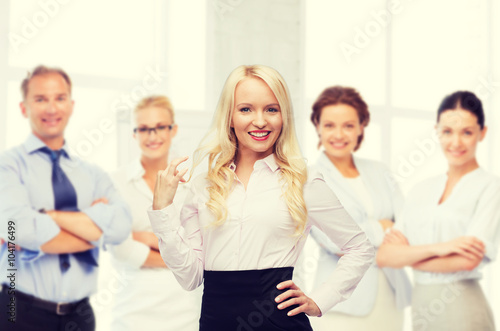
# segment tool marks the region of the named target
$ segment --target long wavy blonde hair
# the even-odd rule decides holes
[[[270,88],[278,101],[281,111],[283,124],[281,132],[274,146],[274,153],[276,161],[280,168],[280,173],[283,185],[282,192],[292,218],[296,223],[296,235],[302,234],[307,220],[307,212],[303,194],[303,186],[307,179],[307,170],[305,162],[300,152],[299,145],[296,137],[292,106],[287,86],[281,75],[275,69],[262,65],[242,65],[233,70],[225,82],[214,116],[211,128],[194,154],[194,163],[191,172],[192,176],[195,167],[201,163],[204,158],[208,156],[208,174],[207,179],[209,183],[208,190],[210,198],[206,204],[216,217],[213,226],[223,225],[228,216],[226,200],[233,186],[235,175],[230,169],[230,165],[235,159],[238,146],[236,135],[231,127],[231,121],[234,105],[234,96],[236,87],[240,81],[252,77],[262,79]]]

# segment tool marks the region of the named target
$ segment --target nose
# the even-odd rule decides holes
[[[459,134],[455,134],[452,136],[451,143],[452,147],[457,148],[455,147],[460,147],[461,145],[461,138]]]
[[[147,134],[148,139],[152,139],[156,138],[158,134],[157,133],[157,129],[155,128],[149,128],[148,135]]]
[[[255,127],[259,128],[263,128],[267,125],[267,121],[265,117],[265,115],[263,111],[256,111],[252,123]]]
[[[334,138],[339,139],[343,138],[343,132],[341,128],[339,127],[337,127],[333,129],[333,134]]]
[[[47,104],[46,112],[47,111],[49,113],[55,113],[57,109],[57,107],[55,101],[49,101]]]

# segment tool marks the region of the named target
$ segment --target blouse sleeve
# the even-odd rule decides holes
[[[154,234],[159,238],[159,248],[161,256],[168,267],[174,274],[176,278],[182,287],[187,290],[194,290],[202,283],[203,279],[204,264],[203,253],[203,242],[199,223],[197,197],[195,190],[195,185],[193,185],[186,197],[179,216],[174,203],[161,210],[155,210],[149,209],[148,214]]]
[[[404,201],[404,197],[402,192],[395,178],[388,168],[384,165],[380,164],[381,169],[379,173],[383,176],[386,185],[384,188],[383,194],[387,197],[381,197],[382,199],[386,199],[390,200],[390,204],[392,209],[392,220],[394,223],[394,225],[399,223],[396,222],[400,222],[400,218]],[[371,234],[370,238],[375,247],[379,247],[382,245],[385,233],[378,219],[373,219],[366,222],[369,227],[370,225],[370,231],[367,231],[367,235]]]
[[[330,240],[330,238],[323,232],[314,226],[311,229],[310,234],[317,244],[328,253],[332,255],[338,254],[342,253],[340,248]]]
[[[316,289],[311,296],[322,312],[326,312],[338,303],[349,298],[366,271],[374,261],[374,248],[367,238],[365,234],[345,210],[334,193],[329,188],[322,178],[316,176],[304,191],[304,195],[308,209],[308,216],[311,224],[315,225],[329,237],[333,243],[339,247],[344,254],[340,259],[337,266],[327,281]]]
[[[473,218],[467,229],[467,235],[474,236],[483,241],[486,248],[486,252],[485,256],[490,260],[495,260],[497,253],[497,248],[500,243],[500,179],[497,179],[490,182],[482,194],[477,204]]]

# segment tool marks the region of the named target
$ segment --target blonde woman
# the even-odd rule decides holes
[[[151,228],[146,211],[153,201],[153,191],[157,172],[167,166],[172,140],[175,136],[178,128],[175,123],[173,107],[169,99],[164,96],[153,96],[145,98],[138,103],[133,114],[134,124],[134,137],[141,151],[140,157],[113,174],[114,183],[128,203],[133,217],[132,234],[126,241],[119,245],[111,247],[114,265],[127,280],[126,286],[115,294],[112,316],[112,330],[133,331],[143,328],[147,330],[175,330],[192,331],[197,330],[201,299],[201,293],[185,292],[177,282],[172,272],[167,268],[158,251],[158,241]],[[186,187],[181,187],[173,203],[180,204],[187,191]]]
[[[159,172],[152,209],[149,214],[154,233],[158,236],[160,252],[165,262],[185,289],[192,290],[204,282],[204,290],[199,330],[311,330],[307,316],[317,316],[349,296],[373,260],[373,248],[362,231],[345,211],[334,194],[320,177],[314,174],[308,174],[295,135],[290,97],[284,80],[275,70],[265,66],[239,66],[229,76],[224,86],[209,134],[195,156],[195,166],[204,156],[208,156],[208,173],[195,178],[178,218],[172,202],[179,183],[188,170],[176,170],[187,157],[174,160],[163,172]],[[346,253],[339,266],[324,285],[311,295],[305,295],[291,280],[294,266],[312,225],[318,226]]]
[[[357,90],[349,87],[334,86],[325,89],[318,97],[313,105],[311,118],[319,137],[319,145],[323,148],[314,167],[323,175],[326,182],[335,193],[348,212],[364,231],[374,246],[379,247],[382,243],[385,230],[392,227],[401,209],[403,202],[403,196],[394,180],[392,180],[388,168],[382,163],[353,155],[361,146],[364,136],[365,127],[369,124],[370,114],[367,105]],[[323,318],[313,321],[314,330],[368,330],[401,331],[403,327],[403,308],[410,303],[411,285],[404,271],[387,268],[381,269],[374,263],[367,272],[349,300],[341,303],[325,314]],[[319,287],[339,263],[342,253],[323,233],[314,228],[310,232],[321,248],[315,283]]]

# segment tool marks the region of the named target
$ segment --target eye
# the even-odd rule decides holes
[[[58,96],[58,101],[65,101],[66,99],[66,97],[64,96],[60,96],[59,98]]]
[[[271,108],[273,107],[269,108],[268,107],[267,111],[273,113],[277,113],[280,111],[276,108]]]
[[[451,133],[451,130],[446,129],[442,131],[443,134],[447,134],[446,135]]]
[[[35,102],[42,102],[45,100],[41,97],[37,97],[39,98],[35,98]]]
[[[143,128],[139,128],[136,130],[140,133],[146,133],[149,129],[145,127],[141,127]]]
[[[250,108],[246,107],[242,107],[244,108],[240,108],[239,111],[242,112],[250,112]]]
[[[164,125],[160,125],[159,127],[158,125],[156,129],[160,131],[163,131],[168,127]]]
[[[346,127],[350,129],[354,127],[354,125],[352,124],[346,124]]]
[[[327,123],[323,126],[327,128],[332,128],[333,126],[333,124],[329,123]]]
[[[471,131],[465,131],[465,135],[469,135],[469,136],[473,134]]]

